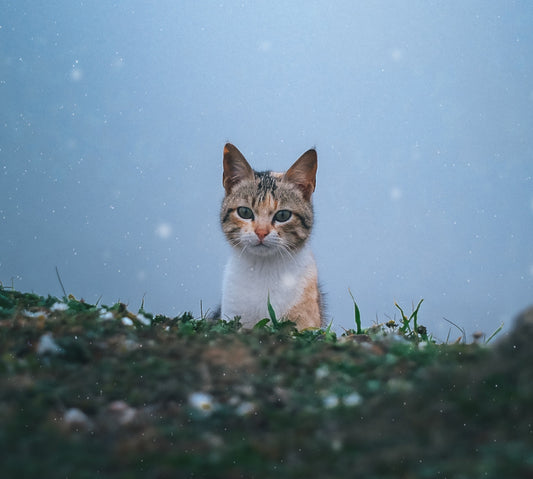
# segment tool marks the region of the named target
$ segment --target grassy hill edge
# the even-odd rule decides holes
[[[0,288],[0,477],[8,477],[290,477],[407,477],[528,477],[533,475],[533,362],[533,309],[520,315],[512,332],[489,348],[479,344],[435,344],[411,328],[376,327],[358,335],[354,330],[340,337],[328,330],[297,332],[290,324],[265,321],[259,329],[243,331],[237,321],[197,320],[187,313],[175,318],[130,311],[121,303],[109,307],[87,304],[72,297],[61,299]]]

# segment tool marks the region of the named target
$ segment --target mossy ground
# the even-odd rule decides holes
[[[130,313],[121,303],[109,308],[89,305],[71,298],[60,300],[0,288],[0,477],[153,478],[196,477],[351,477],[410,478],[533,477],[533,312],[520,322],[521,326],[491,347],[475,344],[445,345],[406,339],[401,335],[376,328],[366,336],[350,334],[340,337],[325,331],[296,332],[289,324],[243,332],[237,322],[195,320],[188,314],[175,318]]]

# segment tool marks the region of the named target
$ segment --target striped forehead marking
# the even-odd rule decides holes
[[[277,188],[277,183],[275,178],[268,172],[255,172],[254,174],[256,179],[258,180],[257,187],[258,199],[260,202],[265,201],[268,194],[272,194]]]

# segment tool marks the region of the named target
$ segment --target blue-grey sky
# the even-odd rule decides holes
[[[315,203],[316,223],[312,241],[328,306],[337,331],[354,326],[349,287],[359,303],[364,327],[396,315],[395,300],[407,310],[424,297],[419,318],[439,339],[446,339],[450,327],[444,317],[472,331],[491,332],[533,302],[533,3],[521,1],[239,1],[127,2],[59,0],[43,3],[15,0],[0,5],[0,281],[20,290],[62,296],[54,268],[58,267],[67,291],[90,302],[126,302],[134,311],[144,298],[145,310],[170,315],[216,307],[220,299],[222,272],[229,249],[219,228],[218,213],[222,195],[222,148],[226,141],[234,142],[256,169],[286,170],[309,147],[317,147],[319,165]]]

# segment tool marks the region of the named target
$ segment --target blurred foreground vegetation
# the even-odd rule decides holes
[[[243,331],[238,323],[193,318],[190,314],[169,318],[140,311],[132,314],[123,303],[109,307],[87,304],[74,298],[43,297],[0,288],[0,477],[143,478],[203,477],[214,478],[287,477],[472,478],[533,477],[533,309],[518,318],[512,332],[489,344],[434,344],[423,330],[408,330],[406,321],[398,328],[393,324],[348,332],[339,337],[328,330],[297,332],[291,324],[265,320],[258,329]]]

